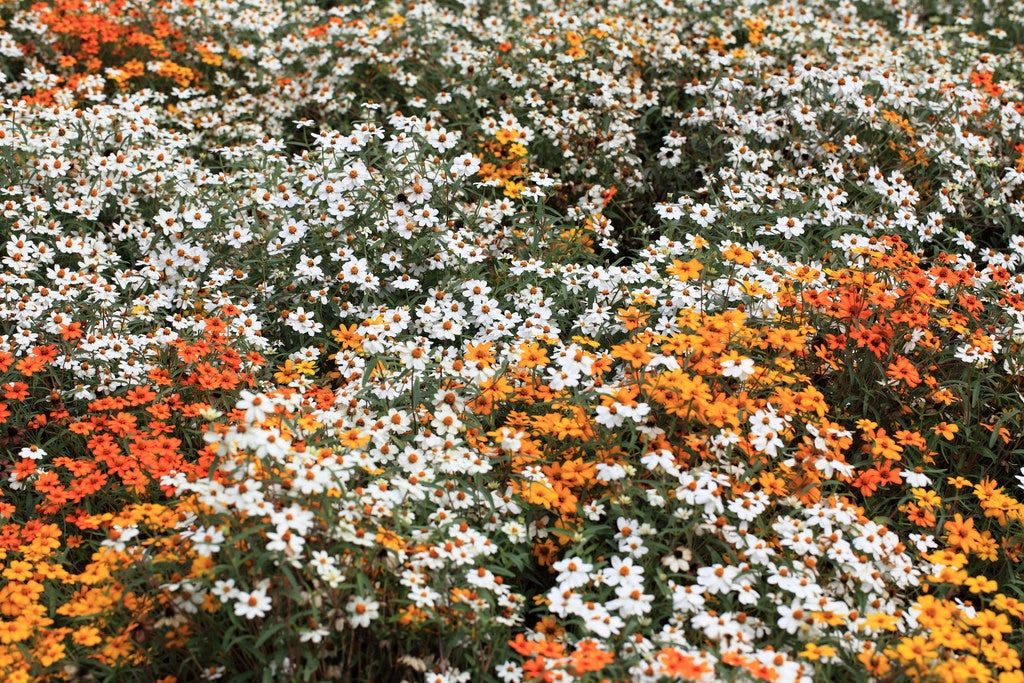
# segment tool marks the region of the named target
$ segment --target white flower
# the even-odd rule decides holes
[[[626,472],[624,468],[617,463],[610,464],[604,463],[598,463],[596,467],[597,471],[597,480],[603,482],[609,482],[624,478],[626,477]]]
[[[557,581],[560,587],[564,589],[572,589],[580,587],[586,584],[590,579],[589,572],[593,569],[593,565],[586,562],[577,556],[573,556],[554,563],[553,568],[558,574]]]
[[[626,623],[620,618],[610,614],[602,605],[596,605],[586,610],[584,617],[584,625],[589,631],[602,638],[608,638],[618,633]]]
[[[224,534],[215,527],[200,527],[188,535],[192,539],[193,549],[201,556],[208,557],[219,551],[220,545],[225,539]]]
[[[673,474],[678,471],[674,461],[674,456],[670,451],[663,449],[650,452],[641,457],[641,463],[649,470],[654,470],[660,468],[668,473]]]
[[[623,424],[626,416],[621,410],[622,406],[617,404],[609,406],[600,406],[595,409],[595,420],[600,424],[610,429],[617,428]]]
[[[742,381],[754,374],[755,363],[752,359],[746,358],[741,358],[737,359],[726,359],[721,362],[723,369],[722,376],[727,377],[736,378]]]
[[[712,594],[727,593],[735,590],[734,580],[740,575],[741,571],[738,567],[716,564],[708,567],[702,567],[698,569],[697,576],[698,583],[707,591]]]
[[[639,587],[620,585],[615,590],[616,598],[608,603],[608,608],[619,612],[622,617],[642,616],[650,612],[654,596],[644,593]]]
[[[474,175],[477,173],[481,165],[480,160],[477,156],[468,153],[459,156],[454,159],[452,164],[451,171],[454,175],[461,177],[466,177]]]
[[[348,620],[351,625],[358,628],[363,627],[367,627],[379,614],[379,603],[371,599],[359,597],[353,597],[349,601],[346,607],[348,614]]]
[[[611,562],[611,566],[605,568],[602,573],[603,579],[606,584],[612,586],[624,585],[627,586],[642,586],[644,569],[640,566],[635,565],[631,557],[622,558],[616,557],[612,557]]]
[[[702,227],[708,227],[713,224],[719,215],[718,211],[707,203],[701,203],[693,206],[689,214],[690,218],[696,222]]]
[[[786,239],[792,239],[801,235],[804,233],[804,222],[798,218],[790,217],[779,217],[771,231],[772,234],[780,235]]]
[[[810,611],[804,609],[797,603],[793,605],[778,605],[777,608],[780,617],[776,622],[779,628],[790,634],[794,634],[798,631],[806,631],[810,629],[809,621]]]
[[[39,460],[47,455],[43,449],[35,445],[32,445],[21,448],[18,453],[18,456],[24,459]]]
[[[852,465],[832,459],[822,457],[815,460],[815,468],[822,472],[825,478],[830,479],[834,477],[837,472],[844,476],[852,476],[854,469]],[[904,477],[909,479],[906,475],[906,470],[903,470]],[[926,482],[930,481],[925,477]],[[911,484],[916,486],[919,484]]]
[[[688,570],[692,559],[692,553],[689,548],[681,546],[671,553],[662,557],[661,564],[673,572],[682,572]]]
[[[234,613],[247,619],[260,618],[266,615],[270,608],[272,603],[271,599],[267,596],[265,589],[261,588],[251,592],[238,591],[235,596]]]
[[[211,593],[219,598],[223,604],[233,599],[237,596],[238,592],[236,588],[234,579],[230,579],[223,580],[216,580],[212,589]]]
[[[505,683],[519,683],[523,678],[523,674],[522,667],[512,660],[510,660],[498,665],[495,669],[496,675]]]
[[[290,312],[287,317],[286,322],[289,327],[300,334],[309,335],[316,335],[323,331],[324,327],[323,324],[317,321],[312,313],[307,311],[303,307],[299,307],[294,311]]]
[[[330,634],[329,630],[323,627],[313,628],[300,631],[300,642],[310,642],[315,644],[324,641],[322,640]]]

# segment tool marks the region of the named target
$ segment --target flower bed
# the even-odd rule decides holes
[[[1024,634],[1024,91],[1020,88],[1024,18],[1014,3],[836,2],[383,2],[47,0],[0,4],[0,227],[4,243],[0,276],[0,671],[4,680],[628,681],[1023,681]]]

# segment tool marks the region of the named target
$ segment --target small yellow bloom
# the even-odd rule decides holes
[[[84,646],[94,646],[102,641],[101,635],[98,629],[92,626],[83,626],[75,631],[72,636],[74,643]]]
[[[992,592],[998,589],[998,584],[996,581],[983,577],[971,577],[964,582],[964,585],[968,587],[971,593],[976,594]]]
[[[936,434],[949,441],[952,441],[959,430],[958,425],[945,422],[941,422],[931,430]]]
[[[0,643],[7,644],[21,642],[29,638],[31,634],[31,628],[22,620],[6,621],[0,621]]]
[[[816,661],[833,657],[837,654],[837,650],[833,647],[828,645],[818,645],[814,643],[808,643],[801,652],[800,656],[811,661]]]

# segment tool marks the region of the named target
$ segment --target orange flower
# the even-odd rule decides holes
[[[672,264],[665,272],[683,281],[695,279],[699,276],[704,266],[694,258],[686,262],[678,260],[674,260]]]
[[[586,673],[599,671],[616,659],[613,654],[601,649],[595,641],[589,639],[578,642],[576,650],[570,655],[571,665],[577,675],[582,675]]]
[[[974,519],[969,519],[965,520],[961,514],[957,513],[952,520],[945,522],[944,527],[946,534],[946,542],[952,547],[960,548],[964,553],[968,553],[972,551],[976,543],[980,540],[980,536],[974,527]]]
[[[633,369],[639,369],[648,363],[653,357],[647,350],[647,345],[638,341],[631,341],[613,347],[612,352],[612,356],[621,360],[628,362]]]
[[[370,436],[357,428],[353,428],[346,431],[339,436],[340,441],[342,445],[347,448],[360,448],[365,445],[370,441]]]
[[[663,675],[684,680],[702,680],[712,671],[705,661],[700,661],[673,648],[665,648],[659,653],[658,657]]]
[[[914,388],[921,384],[921,379],[916,367],[906,358],[902,356],[897,356],[895,360],[888,365],[886,375],[893,380],[904,382],[909,388]]]
[[[633,331],[645,325],[648,318],[648,314],[642,312],[634,306],[617,310],[617,316],[619,320],[625,327],[629,331]]]
[[[533,342],[525,342],[519,346],[520,365],[525,368],[543,367],[547,365],[549,361],[546,350],[538,344]]]
[[[945,439],[951,441],[955,438],[955,436],[959,431],[958,425],[946,422],[941,422],[932,428],[933,433],[940,436]]]
[[[484,342],[477,344],[467,344],[464,356],[466,361],[472,363],[480,369],[487,368],[494,362],[495,358],[493,350],[493,345],[489,342]]]

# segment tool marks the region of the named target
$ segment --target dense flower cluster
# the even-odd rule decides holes
[[[185,680],[664,681],[1024,681],[1024,58],[1024,15],[1016,2],[757,0],[316,3],[297,0],[45,0],[0,4],[0,674],[3,680]]]

